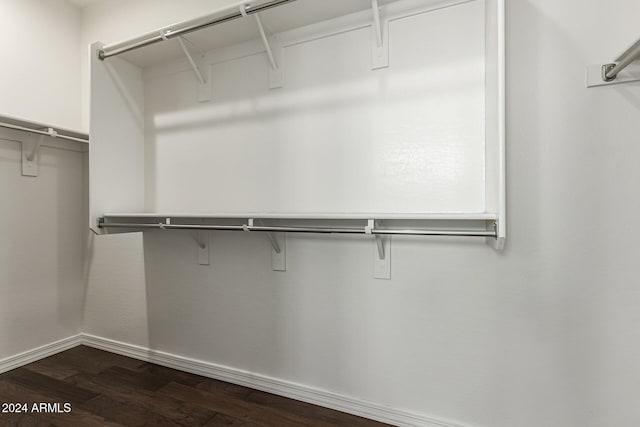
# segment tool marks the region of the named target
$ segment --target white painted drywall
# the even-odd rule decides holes
[[[145,284],[142,280],[139,236],[108,236],[121,242],[94,247],[94,260],[103,266],[91,276],[85,328],[86,332],[318,387],[385,405],[463,422],[471,426],[502,427],[636,427],[640,414],[635,398],[640,377],[640,293],[636,219],[640,214],[638,120],[640,113],[640,88],[635,85],[590,89],[584,87],[584,66],[609,60],[638,36],[636,19],[640,4],[632,0],[596,1],[509,0],[507,5],[508,69],[508,188],[509,238],[505,252],[495,252],[483,244],[447,239],[393,239],[392,281],[371,280],[371,242],[350,238],[289,236],[287,273],[271,272],[269,244],[263,236],[216,233],[212,238],[211,267],[196,266],[196,245],[188,234],[151,232],[144,238]],[[102,14],[86,14],[85,28],[100,29],[103,41],[121,38],[119,27],[139,24],[140,31],[166,24],[167,16],[203,2],[164,3],[160,8],[153,2],[106,2]],[[112,327],[106,320],[148,312],[148,318],[131,324],[135,331]],[[130,294],[138,304],[114,305],[113,300],[128,301]]]
[[[80,57],[78,53],[80,45],[80,12],[78,8],[64,0],[0,0],[0,51],[2,55],[2,64],[0,68],[0,114],[48,124],[53,126],[77,130],[81,129],[80,78]]]
[[[182,213],[201,212],[301,213],[394,213],[455,212],[474,213],[485,212],[484,1],[476,1],[439,10],[407,6],[389,23],[391,68],[372,71],[370,11],[277,35],[282,48],[284,83],[282,88],[268,89],[269,62],[261,44],[251,50],[246,42],[206,54],[211,65],[212,102],[198,103],[196,77],[187,63],[178,73],[179,62],[145,69],[146,211]],[[117,203],[106,203],[107,198],[122,198],[138,179],[124,169],[130,182],[110,183],[96,199],[114,213]],[[108,127],[124,121],[112,118],[112,114],[102,114]],[[100,180],[101,158],[92,157]],[[136,146],[133,138],[117,154]],[[91,131],[102,123],[97,119]]]
[[[62,149],[45,146],[40,149],[39,177],[25,177],[21,175],[21,145],[18,141],[26,137],[24,133],[0,130],[0,193],[2,200],[0,207],[0,359],[14,355],[80,333],[84,288],[84,265],[87,229],[85,152],[80,151],[83,145],[68,144]]]
[[[21,141],[31,137],[23,132],[0,129],[0,359],[80,333],[84,288],[84,266],[87,225],[86,146],[82,144],[45,140],[40,152],[39,177],[22,177],[21,170]],[[0,51],[2,55],[0,70],[0,115],[7,115],[67,128],[80,129],[79,47],[80,43],[80,14],[78,9],[61,0],[0,0]]]

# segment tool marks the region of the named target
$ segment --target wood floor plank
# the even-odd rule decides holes
[[[167,383],[172,381],[195,387],[207,379],[204,377],[189,373],[180,371],[170,368],[146,362],[144,362],[140,367],[136,368],[136,371],[151,375],[157,378],[162,378],[166,380]]]
[[[30,414],[18,415],[13,414],[11,415],[0,415],[0,424],[4,427],[57,427],[49,421],[40,419],[36,416]]]
[[[33,427],[120,427],[177,427],[221,426],[242,427],[296,427],[300,426],[321,427],[338,426],[361,427],[380,427],[384,424],[225,382],[199,376],[87,347],[81,346],[0,375],[0,401],[33,403],[46,402],[72,404],[72,413],[33,413],[8,415],[0,414],[0,426]]]
[[[0,420],[4,424],[22,426],[22,422],[27,425],[46,426],[52,425],[60,427],[73,427],[77,426],[96,427],[122,427],[124,424],[113,423],[108,421],[101,417],[86,411],[80,408],[76,404],[72,404],[71,413],[49,413],[33,412],[25,414],[2,414]],[[35,403],[49,402],[52,403],[66,403],[63,399],[53,394],[49,391],[39,392],[15,383],[5,379],[6,373],[0,376],[0,398],[7,402],[22,402],[27,403],[29,408]]]
[[[123,401],[115,399],[103,394],[83,404],[82,409],[98,415],[107,420],[133,427],[140,427],[151,424],[149,425],[172,427],[179,427],[186,425],[172,420],[142,405],[137,401]]]
[[[253,422],[232,417],[227,415],[221,414],[217,414],[214,418],[204,425],[204,427],[262,427],[261,425]]]
[[[97,396],[97,392],[85,389],[64,381],[60,380],[26,369],[16,369],[5,374],[3,378],[6,382],[17,384],[37,393],[58,398],[66,402],[76,404],[84,402]]]
[[[346,425],[355,427],[362,426],[385,426],[386,424],[365,419],[352,415],[311,404],[256,390],[254,390],[246,397],[246,401],[262,406],[285,411],[295,414],[301,417],[310,419],[319,422],[323,422],[335,425]]]
[[[153,373],[143,372],[138,372],[120,367],[114,366],[103,371],[98,375],[109,379],[110,381],[125,385],[134,388],[155,391],[171,382],[171,378],[154,375]]]
[[[213,379],[209,378],[204,378],[195,388],[216,393],[221,393],[234,398],[245,400],[253,390],[249,388]]]
[[[102,396],[106,396],[117,404],[124,405],[130,404],[150,414],[156,413],[176,424],[185,426],[202,425],[217,414],[212,410],[194,405],[188,402],[184,402],[171,396],[163,396],[151,391],[120,383],[103,373],[98,375],[82,374],[68,379],[74,383],[86,388],[100,389]],[[100,410],[97,414],[107,417],[109,416]],[[92,400],[87,403],[92,405]]]
[[[249,422],[264,426],[294,427],[303,425],[324,426],[336,425],[319,421],[311,421],[295,414],[289,412],[263,406],[254,405],[245,401],[231,398],[224,394],[206,391],[189,387],[176,383],[171,383],[157,392],[160,394],[164,393],[178,398],[184,401],[188,401],[198,405],[211,408],[215,411],[227,416]]]
[[[236,418],[243,419],[247,417],[249,413],[248,405],[244,401],[227,397],[223,394],[216,394],[190,387],[177,383],[171,383],[157,391],[157,394],[163,396],[169,396],[184,402],[189,402],[195,405],[208,408],[216,412]]]
[[[52,358],[45,358],[27,365],[22,368],[45,375],[56,379],[63,380],[73,375],[81,373],[81,371],[69,365],[60,363],[60,361]]]
[[[80,372],[97,374],[108,368],[116,366],[121,367],[134,369],[145,363],[141,361],[116,354],[107,352],[86,346],[79,346],[50,357],[49,359],[63,366],[71,367]]]

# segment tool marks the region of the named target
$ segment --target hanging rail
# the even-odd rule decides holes
[[[114,228],[151,229],[207,230],[229,231],[284,232],[307,233],[340,234],[389,235],[457,236],[464,237],[497,237],[495,222],[492,230],[447,230],[405,229],[377,228],[369,229],[366,227],[349,228],[335,227],[305,227],[283,226],[271,226],[244,224],[242,225],[217,225],[183,224],[157,223],[128,223],[106,222],[103,219],[98,222],[98,227],[103,229]]]
[[[602,77],[604,81],[611,81],[615,79],[619,73],[634,61],[640,59],[640,40],[638,40],[617,58],[616,58],[614,63],[606,64],[602,66]]]
[[[34,129],[8,123],[0,122],[0,127],[10,129],[22,131],[45,136],[50,136],[54,138],[63,139],[83,143],[87,143],[90,141],[88,139],[80,138],[75,137],[66,135],[57,130],[49,127],[45,130]]]
[[[222,16],[219,15],[220,11],[215,14],[204,17],[194,20],[181,22],[137,38],[132,40],[110,45],[105,45],[102,49],[98,51],[98,56],[101,60],[143,47],[188,34],[189,33],[243,17],[239,7],[242,5],[246,14],[254,14],[285,4],[290,3],[297,0],[273,0],[263,3],[255,5],[250,5],[256,0],[247,0],[225,9],[234,11]]]

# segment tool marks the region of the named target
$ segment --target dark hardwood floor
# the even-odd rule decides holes
[[[14,410],[3,404],[26,403],[28,411],[22,414],[0,412],[0,426],[225,426],[352,426],[357,427],[384,426],[384,424],[302,402],[140,361],[87,347],[80,346],[0,375],[0,410]],[[59,407],[51,405],[40,412],[34,411],[33,405],[43,403],[60,403]],[[70,404],[71,412],[65,411],[64,403]]]

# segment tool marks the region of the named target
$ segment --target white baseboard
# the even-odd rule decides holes
[[[34,349],[23,352],[19,354],[2,359],[0,359],[0,373],[2,373],[25,365],[55,354],[72,348],[82,344],[83,336],[81,333],[73,336],[38,347]]]
[[[386,407],[372,403],[299,384],[286,381],[232,368],[146,348],[91,335],[82,334],[82,344],[99,349],[150,362],[183,371],[263,391],[351,414],[399,426],[444,427],[466,427],[462,425],[437,419],[418,414]]]

